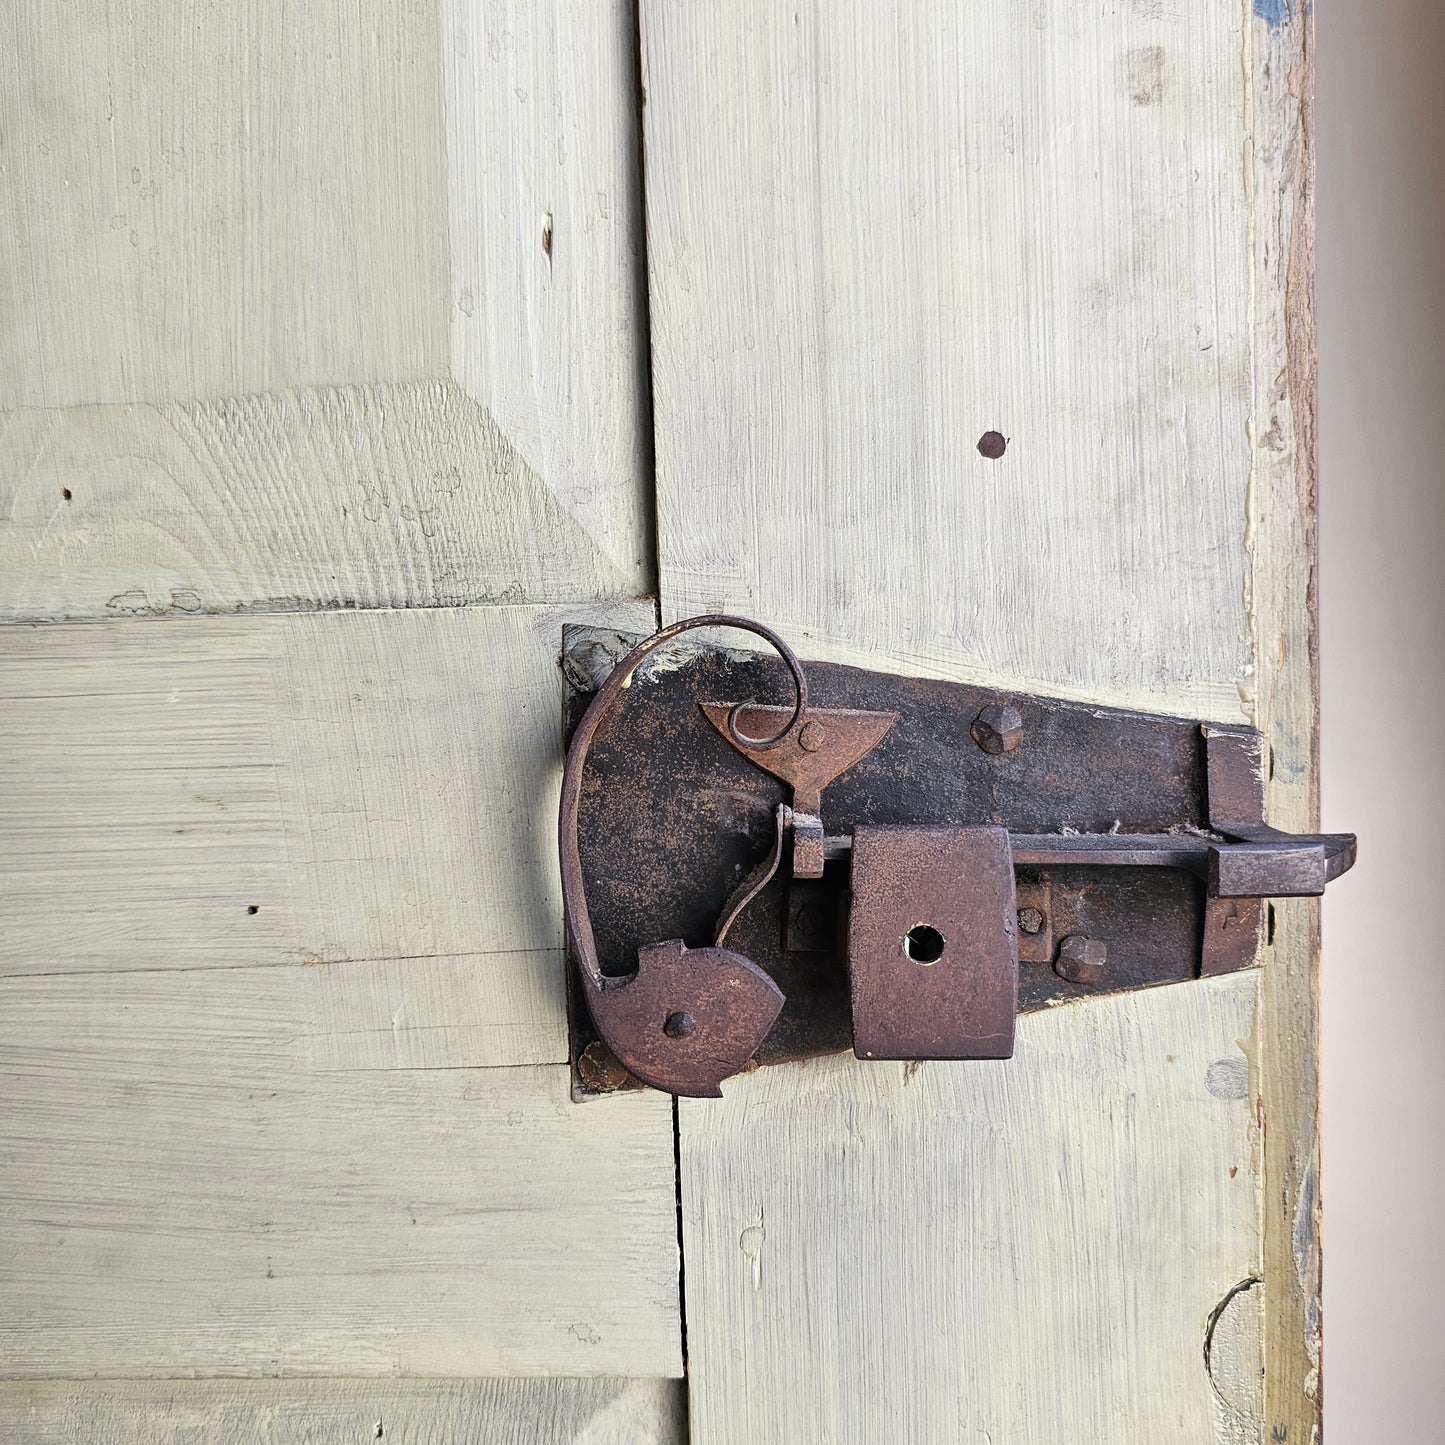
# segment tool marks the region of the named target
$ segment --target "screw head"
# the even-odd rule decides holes
[[[1016,751],[1023,738],[1023,720],[1017,709],[1007,704],[989,704],[980,711],[970,728],[971,735],[978,746],[987,753],[996,755]]]
[[[809,720],[803,724],[797,735],[798,744],[804,750],[810,752],[816,752],[822,747],[826,736],[826,731],[823,725],[815,720]]]
[[[1032,936],[1042,932],[1045,921],[1043,913],[1039,909],[1032,907],[1025,907],[1018,910],[1018,927],[1022,933]]]
[[[683,1011],[678,1011],[670,1014],[666,1019],[663,1025],[663,1031],[669,1037],[676,1039],[687,1037],[695,1030],[696,1022],[692,1015]]]
[[[1107,971],[1107,945],[1101,940],[1075,934],[1062,939],[1054,966],[1055,972],[1067,981],[1083,985],[1093,985],[1102,981]]]

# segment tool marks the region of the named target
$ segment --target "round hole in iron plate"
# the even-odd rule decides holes
[[[944,936],[935,928],[928,924],[920,923],[911,928],[903,938],[903,952],[913,962],[926,966],[937,962],[943,954],[946,944]]]

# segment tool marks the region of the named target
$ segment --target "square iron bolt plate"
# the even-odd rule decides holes
[[[951,1059],[1012,1057],[1017,1006],[1018,960],[1015,879],[1008,833],[1002,827],[858,826],[854,838],[848,944],[855,1054],[862,1059]]]

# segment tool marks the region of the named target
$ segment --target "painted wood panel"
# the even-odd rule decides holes
[[[553,1033],[545,1058],[559,1058],[560,900],[552,839],[561,750],[560,630],[575,608],[492,607],[6,627],[0,630],[0,697],[8,724],[0,741],[0,765],[12,782],[0,852],[0,899],[9,922],[0,946],[0,973],[243,966],[474,957],[499,980],[546,974],[546,985],[526,984],[518,1018],[536,1013],[542,986]],[[588,612],[603,623],[649,630],[651,604],[627,604]]]
[[[458,1445],[462,1442],[513,1445],[682,1445],[686,1432],[682,1385],[674,1380],[610,1379],[379,1381],[355,1380],[258,1381],[76,1382],[0,1385],[0,1424],[12,1445],[229,1445],[368,1445],[379,1439],[398,1445]]]
[[[1242,607],[1252,379],[1241,8],[1217,5],[1031,3],[1025,6],[743,4],[703,13],[676,0],[643,3],[648,224],[661,580],[666,619],[719,609],[764,617],[818,657],[1223,718],[1236,717],[1251,661]],[[1002,458],[981,456],[979,440],[994,430],[1008,441]]]
[[[635,33],[630,5],[571,3],[540,12],[502,0],[295,9],[282,3],[198,9],[184,26],[157,0],[73,13],[26,0],[0,18],[8,160],[0,180],[0,618],[37,618],[635,596],[650,588],[644,302],[639,257]]]
[[[231,1445],[239,1440],[261,1445],[367,1445],[378,1439],[398,1445],[456,1445],[460,1442],[514,1445],[681,1445],[685,1438],[683,1387],[674,1380],[610,1379],[379,1381],[367,1380],[71,1382],[0,1385],[0,1431],[14,1445]]]
[[[1287,827],[1309,824],[1314,704],[1309,663],[1312,471],[1308,224],[1308,21],[1246,8],[1128,5],[734,7],[725,15],[665,0],[643,0],[642,23],[662,610],[666,619],[725,607],[780,625],[805,655],[1260,725],[1274,746],[1270,806]],[[1312,907],[1279,907],[1261,980],[1235,979],[1025,1018],[1012,1063],[883,1073],[845,1059],[730,1083],[720,1110],[685,1103],[679,1116],[694,1441],[932,1439],[1249,1441],[1310,1435],[1314,1400]]]
[[[1138,994],[1021,1018],[1015,1058],[1003,1063],[861,1065],[850,1057],[764,1069],[724,1087],[724,1101],[680,1101],[684,1236],[693,1441],[1036,1440],[1208,1442],[1246,1440],[1203,1366],[1203,1342],[1212,1310],[1257,1268],[1257,1184],[1248,1062],[1240,1046],[1252,1033],[1254,982],[1248,975],[1174,991],[1165,1008]]]
[[[6,1314],[0,1325],[0,1368],[7,1378],[117,1376],[680,1374],[671,1106],[659,1097],[610,1101],[602,1112],[572,1104],[567,1067],[307,1072],[287,1063],[284,1033],[267,1031],[260,1020],[217,1019],[210,1058],[187,1039],[179,1046],[133,1009],[127,1038],[96,1026],[96,1007],[78,980],[56,980],[56,989],[6,1008],[1,1047],[6,1102],[0,1241]]]
[[[0,674],[7,724],[0,761],[13,784],[0,842],[7,941],[0,991],[0,1070],[7,1107],[0,1129],[0,1371],[9,1377],[325,1374],[672,1374],[680,1370],[672,1116],[666,1099],[636,1096],[582,1111],[569,1102],[553,826],[560,766],[560,609],[490,608],[6,626],[0,629]],[[650,605],[591,608],[601,624],[646,629]]]

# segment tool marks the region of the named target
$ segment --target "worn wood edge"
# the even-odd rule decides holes
[[[990,688],[1002,697],[1021,695],[1084,703],[1152,714],[1188,717],[1210,722],[1233,723],[1248,720],[1238,687],[1232,682],[1204,680],[1182,687],[1152,687],[1119,682],[1111,686],[1103,699],[1096,684],[1076,684],[1061,676],[1043,677],[980,666],[937,652],[906,652],[888,648],[870,650],[815,628],[804,628],[761,615],[807,662],[830,662],[876,671]],[[688,592],[685,577],[679,585],[670,577],[672,585],[663,599],[663,626],[714,608],[703,591]]]
[[[643,505],[619,484],[612,489],[613,520],[600,543],[560,499],[558,487],[531,465],[489,410],[448,377],[411,382],[317,386],[199,400],[20,409],[0,415],[0,492],[8,518],[0,538],[0,620],[9,622],[623,600],[651,586],[650,567],[621,544],[640,535]]]
[[[319,1440],[421,1442],[486,1441],[490,1445],[572,1445],[684,1445],[686,1434],[685,1386],[680,1379],[606,1377],[385,1379],[348,1377],[283,1380],[76,1380],[0,1382],[0,1431],[11,1445],[68,1445],[79,1440],[99,1445],[225,1445],[245,1439],[272,1445],[308,1445]]]
[[[1316,377],[1314,288],[1313,9],[1307,6],[1268,16],[1246,8],[1247,164],[1254,204],[1251,208],[1255,393],[1252,477],[1246,539],[1251,561],[1247,585],[1255,670],[1243,702],[1271,745],[1266,780],[1267,817],[1277,826],[1309,832],[1318,826],[1318,686],[1316,632]],[[1261,1125],[1264,1438],[1274,1442],[1318,1440],[1321,1429],[1321,1380],[1318,1015],[1319,909],[1313,900],[1276,900],[1271,907],[1273,937],[1262,976],[1253,1053],[1256,1106]]]

